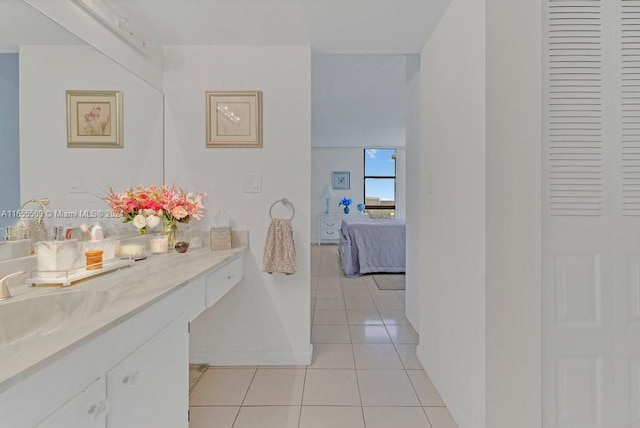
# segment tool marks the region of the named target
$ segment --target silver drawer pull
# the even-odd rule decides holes
[[[96,420],[100,418],[103,414],[104,413],[108,411],[108,404],[106,399],[99,402],[101,403],[93,404],[91,405],[88,411],[88,416],[93,416]]]
[[[327,231],[327,234],[332,234],[335,232],[333,231]]]
[[[132,388],[136,385],[137,381],[138,381],[139,371],[127,375],[123,378],[122,383]]]
[[[330,226],[334,226],[335,223],[331,223],[331,224],[328,223],[325,225]]]

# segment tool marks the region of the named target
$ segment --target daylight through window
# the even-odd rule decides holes
[[[364,182],[365,210],[369,215],[370,218],[395,218],[396,170],[396,149],[377,149],[369,148],[364,150]]]

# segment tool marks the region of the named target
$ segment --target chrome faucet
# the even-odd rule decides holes
[[[4,278],[0,279],[0,301],[5,300],[6,300],[12,297],[9,290],[8,285],[8,280],[13,277],[20,275],[24,273],[24,271],[19,271],[5,276]]]

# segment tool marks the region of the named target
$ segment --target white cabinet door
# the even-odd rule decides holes
[[[105,378],[99,378],[83,391],[62,407],[38,425],[37,428],[102,428],[106,427],[107,404]]]
[[[174,321],[119,364],[107,373],[107,396],[109,397],[110,409],[107,420],[107,426],[111,428],[187,428],[188,398],[188,344],[187,320],[183,316]]]

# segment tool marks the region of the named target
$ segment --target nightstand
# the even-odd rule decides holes
[[[320,244],[324,242],[339,243],[340,230],[343,214],[321,214],[320,217],[319,233],[318,242]]]
[[[358,213],[350,214],[344,214],[337,213],[333,214],[321,214],[319,228],[318,245],[324,242],[329,243],[339,243],[340,239],[340,230],[343,217],[348,216],[363,216],[368,217],[367,213],[362,214]]]

